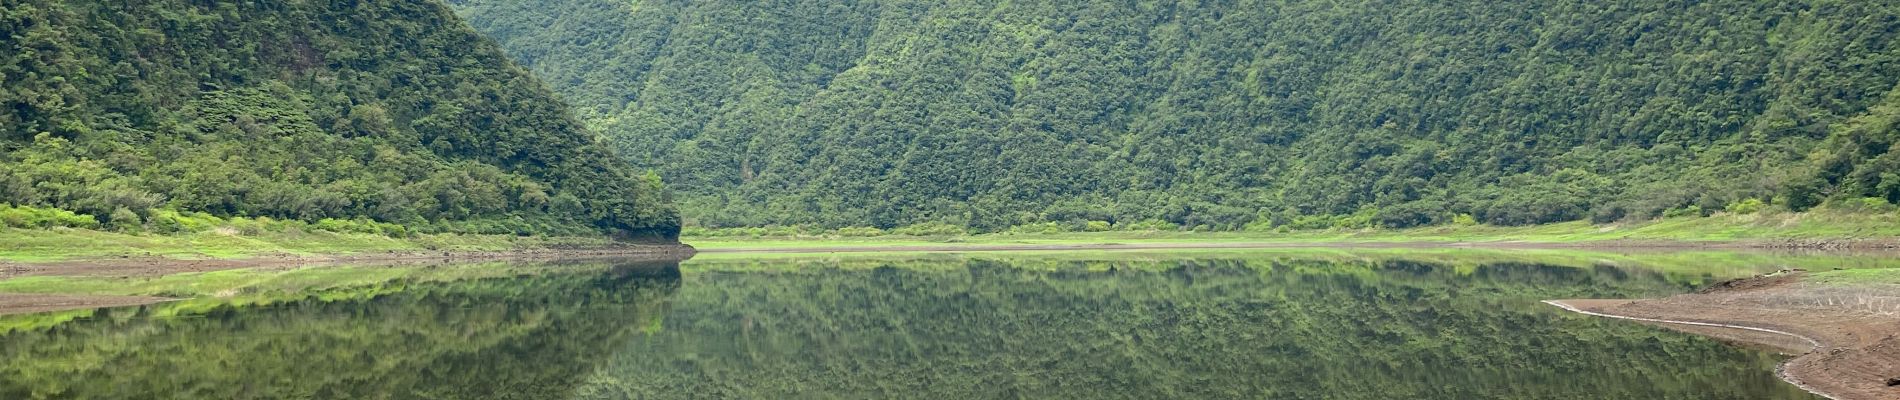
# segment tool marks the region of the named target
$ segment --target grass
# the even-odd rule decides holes
[[[182,273],[144,277],[62,276],[34,276],[0,280],[0,293],[170,297],[182,299],[152,309],[153,315],[166,316],[194,314],[225,306],[264,305],[313,297],[326,300],[371,298],[386,293],[401,291],[412,285],[433,282],[446,282],[528,275],[590,273],[613,267],[611,263],[540,263],[483,262],[444,265],[408,266],[316,266],[297,268],[264,268]],[[97,308],[43,313],[0,316],[0,334],[19,329],[50,326],[70,320],[95,315]]]
[[[566,273],[597,270],[606,265],[490,262],[446,265],[398,266],[349,265],[343,266],[314,266],[295,268],[259,268],[183,273],[144,277],[47,276],[32,276],[0,280],[0,293],[35,294],[67,294],[178,297],[239,297],[263,294],[295,294],[349,288],[385,286],[398,282],[402,284],[515,276],[525,274],[538,274],[556,271]]]
[[[681,240],[701,249],[785,249],[839,247],[871,247],[1005,245],[1072,245],[1154,243],[1276,243],[1280,244],[1361,243],[1452,243],[1517,242],[1568,244],[1621,241],[1656,241],[1698,243],[1714,243],[1759,240],[1827,240],[1900,238],[1900,214],[1866,214],[1814,212],[1670,218],[1636,223],[1597,225],[1581,221],[1519,227],[1481,225],[1429,227],[1391,230],[1385,229],[1326,230],[1274,232],[1216,232],[1126,231],[1026,234],[992,234],[949,236],[898,236],[852,237],[824,236],[778,237],[685,237]]]
[[[424,251],[499,251],[559,247],[603,247],[613,245],[612,241],[603,237],[525,237],[509,235],[469,235],[453,234],[419,235],[401,238],[372,234],[313,231],[270,232],[254,235],[208,232],[173,235],[131,234],[72,228],[35,229],[0,228],[0,260],[16,262],[42,262],[152,256],[176,259],[238,259],[277,255],[311,256]]]
[[[1014,245],[1164,244],[1176,243],[1350,244],[1361,243],[1475,243],[1494,242],[1571,243],[1626,241],[1663,241],[1703,243],[1767,240],[1900,239],[1900,214],[1883,213],[1808,212],[1673,218],[1637,223],[1602,225],[1574,222],[1518,227],[1478,225],[1429,227],[1397,230],[1353,229],[1270,232],[1219,232],[1133,231],[935,236],[902,236],[846,237],[831,235],[785,237],[684,237],[682,241],[705,250],[734,249],[794,250],[845,247],[870,247]],[[396,238],[374,234],[295,230],[240,234],[226,230],[172,235],[132,234],[73,228],[32,229],[0,228],[0,262],[44,262],[140,257],[159,257],[177,259],[240,259],[279,255],[306,256],[432,251],[505,251],[526,249],[608,247],[614,242],[604,237],[569,237],[439,234]]]
[[[1646,269],[1683,277],[1696,284],[1709,279],[1730,279],[1794,268],[1814,271],[1900,269],[1900,259],[1889,255],[1830,252],[1795,254],[1780,252],[1738,250],[1662,250],[1622,251],[1595,249],[1402,248],[1285,248],[1112,250],[1096,251],[1007,251],[826,253],[703,253],[684,263],[682,269],[698,271],[780,271],[800,269],[805,265],[850,268],[877,268],[904,260],[977,258],[1007,260],[1019,267],[1047,264],[1089,263],[1100,268],[1127,268],[1130,263],[1191,259],[1200,260],[1237,259],[1288,259],[1343,261],[1352,260],[1401,260],[1439,263],[1469,269],[1483,264],[1512,263],[1558,265],[1582,268],[1603,266]]]
[[[1869,285],[1893,285],[1900,284],[1900,269],[1847,269],[1834,271],[1824,271],[1811,274],[1806,280],[1808,282],[1844,286]]]

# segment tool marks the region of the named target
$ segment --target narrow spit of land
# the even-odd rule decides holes
[[[1780,367],[1778,374],[1795,385],[1829,398],[1844,400],[1900,399],[1900,284],[1817,280],[1798,270],[1720,283],[1698,292],[1658,299],[1632,300],[1553,300],[1548,303],[1573,311],[1605,317],[1627,319],[1751,346],[1764,346],[1796,355]]]
[[[676,262],[691,258],[695,254],[692,247],[681,245],[623,245],[610,248],[576,249],[543,249],[508,251],[416,252],[393,252],[341,255],[279,255],[239,259],[178,259],[158,257],[135,257],[108,259],[26,263],[0,261],[0,280],[37,277],[104,277],[120,279],[160,277],[176,274],[209,272],[242,269],[271,270],[291,270],[314,267],[360,267],[435,266],[496,261],[579,261],[593,260]],[[182,299],[154,296],[138,296],[71,293],[0,293],[0,315],[22,314],[150,304]]]

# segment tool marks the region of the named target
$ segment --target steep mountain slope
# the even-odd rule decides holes
[[[7,0],[0,7],[0,173],[0,200],[16,205],[59,208],[91,215],[111,228],[136,229],[182,213],[306,220],[371,220],[429,231],[500,233],[576,233],[596,231],[669,240],[678,232],[677,215],[655,177],[638,175],[597,142],[542,85],[435,0],[219,2],[168,0],[135,2]]]
[[[795,224],[896,226],[935,221],[987,229],[1045,221],[1165,221],[1228,230],[1252,223],[1304,226],[1406,226],[1445,222],[1462,213],[1496,225],[1654,217],[1668,210],[1708,212],[1755,199],[1800,210],[1830,199],[1900,201],[1892,107],[1900,104],[1900,4],[1856,1],[1612,1],[1537,3],[1462,0],[1450,2],[1318,1],[863,1],[453,0],[458,11],[578,106],[583,119],[613,139],[620,151],[679,185],[687,219],[709,226]]]

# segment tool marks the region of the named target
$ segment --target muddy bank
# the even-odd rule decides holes
[[[1778,375],[1792,383],[1830,398],[1851,400],[1900,399],[1900,351],[1900,285],[1880,284],[1839,285],[1805,282],[1803,272],[1789,272],[1717,284],[1699,292],[1658,299],[1638,300],[1558,300],[1550,303],[1576,311],[1614,318],[1622,318],[1752,346],[1761,346],[1797,355],[1782,365]]]
[[[130,257],[94,260],[76,260],[40,263],[20,263],[0,262],[0,279],[28,276],[151,276],[189,272],[199,272],[246,268],[296,267],[330,265],[374,263],[394,265],[503,260],[533,260],[611,258],[624,258],[666,260],[684,260],[696,254],[696,249],[687,245],[628,245],[605,248],[566,249],[530,249],[503,251],[423,251],[364,253],[341,255],[273,255],[236,259],[190,260],[155,257]]]
[[[169,298],[138,296],[65,295],[39,294],[8,294],[0,293],[0,315],[19,314],[111,307],[141,305],[173,300]]]

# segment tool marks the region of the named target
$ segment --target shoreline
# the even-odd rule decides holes
[[[699,251],[687,244],[660,245],[640,244],[627,244],[608,247],[563,249],[540,248],[484,251],[390,251],[371,253],[300,255],[281,254],[253,257],[221,259],[188,259],[157,257],[125,257],[105,259],[77,259],[46,262],[14,262],[0,261],[0,279],[36,276],[146,276],[247,268],[292,267],[374,263],[384,263],[392,265],[501,260],[530,260],[628,258],[647,260],[683,260],[692,258]]]
[[[681,245],[626,245],[609,248],[569,249],[527,249],[503,251],[458,251],[394,252],[317,256],[282,255],[239,259],[213,259],[201,260],[137,257],[97,260],[68,260],[44,263],[16,263],[0,262],[0,280],[28,277],[51,276],[73,277],[78,276],[140,277],[253,268],[293,268],[373,264],[381,266],[401,266],[490,261],[531,261],[624,259],[644,261],[684,261],[696,253],[692,246]],[[155,304],[186,299],[174,297],[67,294],[0,293],[0,316]]]
[[[1664,325],[1681,325],[1722,329],[1735,329],[1791,337],[1806,342],[1807,349],[1796,357],[1803,357],[1826,348],[1819,340],[1795,333],[1765,328],[1729,324],[1634,317],[1589,311],[1568,303],[1589,300],[1544,300],[1543,303],[1558,307],[1570,312],[1597,317],[1643,322]],[[1801,389],[1830,400],[1847,400],[1823,391],[1790,374],[1787,367],[1794,358],[1789,361],[1778,364],[1775,373],[1777,377]],[[1733,336],[1720,336],[1705,333],[1702,335],[1714,337],[1720,340],[1746,340]],[[1771,347],[1779,347],[1773,343],[1753,343]],[[1696,329],[1678,329],[1686,332],[1695,333]]]
[[[873,241],[839,241],[812,239],[806,242],[770,242],[773,246],[745,247],[722,247],[727,244],[745,241],[714,241],[717,246],[698,249],[700,253],[816,253],[1037,251],[1093,250],[1237,249],[1324,248],[1412,248],[1531,249],[1642,250],[1746,250],[1844,252],[1893,252],[1900,255],[1900,239],[1776,240],[1702,241],[1648,240],[1619,240],[1560,242],[1530,241],[1382,241],[1378,240],[1306,241],[1240,241],[1215,238],[1198,242],[1191,238],[1104,240],[1071,240],[1067,243],[954,243],[923,244],[896,240],[884,243]]]
[[[1654,299],[1618,300],[1548,300],[1543,302],[1582,315],[1633,321],[1747,346],[1763,346],[1794,355],[1776,367],[1776,375],[1788,383],[1825,398],[1836,400],[1867,400],[1900,398],[1900,386],[1892,385],[1900,376],[1900,320],[1885,302],[1872,306],[1849,305],[1854,300],[1900,298],[1900,287],[1839,286],[1807,282],[1805,272],[1792,271],[1720,283],[1699,292]]]

